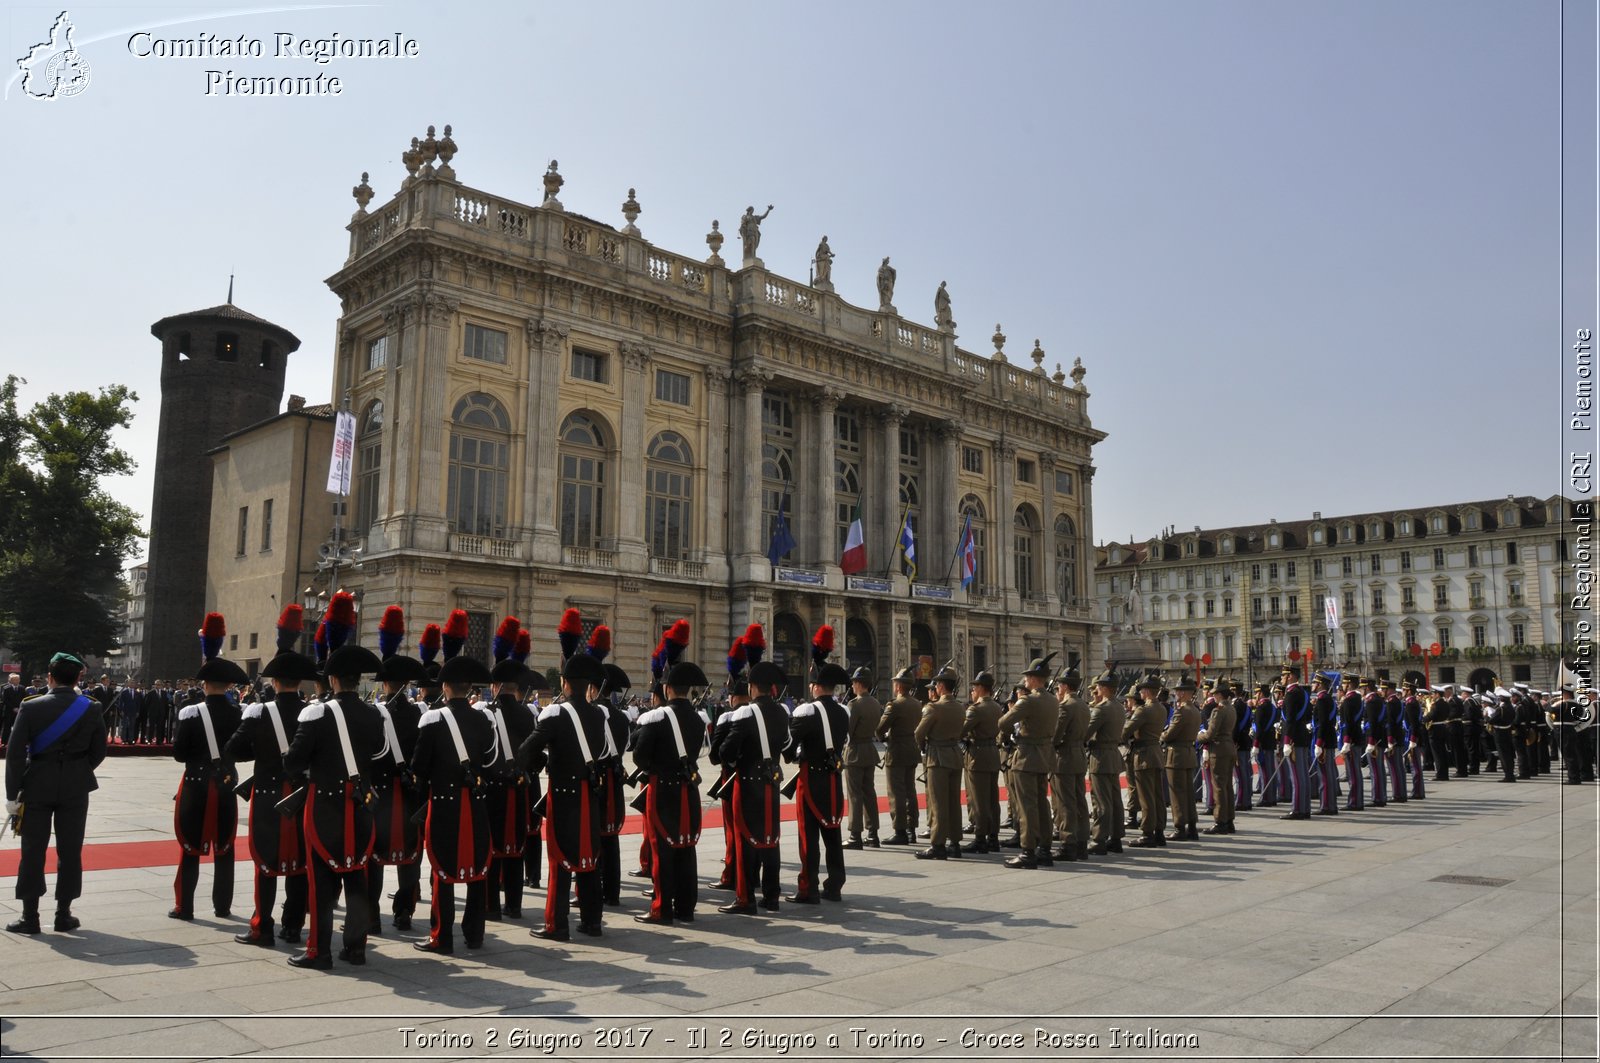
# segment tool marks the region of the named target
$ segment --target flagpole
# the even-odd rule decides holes
[[[964,545],[970,526],[970,515],[968,515],[961,534],[958,538],[955,550],[951,558],[944,581],[945,585],[949,585],[951,575],[958,560],[962,554]]]
[[[901,523],[896,526],[885,552],[885,566],[883,573],[885,578],[892,578],[892,570],[894,566],[894,556],[902,540],[906,518],[909,513],[909,503],[905,503],[903,510]]]

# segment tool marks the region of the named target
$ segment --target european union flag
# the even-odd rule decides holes
[[[786,515],[787,493],[780,498],[780,505],[776,517],[772,536],[767,554],[770,563],[776,567],[780,560],[796,547],[797,543],[792,534]]]

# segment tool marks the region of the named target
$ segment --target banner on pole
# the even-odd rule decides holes
[[[334,436],[327,487],[327,492],[342,497],[348,496],[350,492],[355,434],[355,419],[353,413],[347,410],[340,410],[336,417]]]

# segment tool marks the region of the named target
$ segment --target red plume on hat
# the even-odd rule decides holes
[[[469,634],[469,619],[465,610],[457,609],[450,613],[442,631],[443,658],[448,662],[460,653]]]
[[[744,643],[747,661],[752,668],[761,662],[764,657],[766,642],[763,629],[759,623],[753,623],[748,626],[742,639]]]
[[[212,612],[206,614],[198,634],[200,639],[203,660],[209,660],[218,656],[221,651],[223,640],[226,634],[225,619],[221,613]]]
[[[745,638],[741,636],[735,640],[727,654],[727,670],[730,677],[739,675],[745,669],[748,658]]]
[[[690,636],[690,626],[688,620],[680,618],[669,627],[664,636],[665,646],[668,665],[676,664],[683,655],[687,647]]]
[[[602,624],[596,626],[592,633],[587,645],[587,652],[597,660],[603,661],[610,652],[612,647],[612,632],[608,626]]]
[[[824,624],[817,629],[812,641],[812,656],[815,665],[823,665],[834,650],[834,630],[830,625]]]
[[[516,636],[514,647],[511,653],[511,659],[518,664],[524,664],[531,653],[531,633],[523,628]]]
[[[567,608],[561,616],[557,629],[563,660],[569,659],[578,652],[582,638],[582,618],[580,610],[576,608]]]
[[[650,666],[653,677],[659,682],[664,675],[668,664],[668,639],[663,635],[651,657]]]
[[[391,605],[385,608],[378,626],[379,656],[385,659],[397,653],[405,635],[405,619],[403,609],[397,605]]]
[[[319,622],[314,634],[313,645],[316,660],[319,666],[325,662],[329,653],[327,629],[327,623],[325,619]]]
[[[494,659],[498,662],[507,659],[514,649],[517,637],[521,630],[520,620],[516,617],[508,615],[502,621],[492,641],[492,651]]]
[[[433,662],[439,653],[442,641],[442,634],[439,624],[427,624],[419,642],[419,656],[423,663],[428,664]]]
[[[303,632],[304,626],[304,610],[300,604],[290,604],[283,609],[277,622],[277,648],[279,652],[288,652],[293,650]]]
[[[327,633],[327,643],[330,651],[338,649],[346,643],[354,632],[357,620],[354,596],[347,591],[338,591],[333,596],[324,617]]]

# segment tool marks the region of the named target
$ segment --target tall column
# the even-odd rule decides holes
[[[1042,533],[1040,538],[1043,556],[1040,560],[1041,590],[1049,602],[1059,602],[1056,577],[1055,516],[1056,511],[1054,475],[1056,458],[1052,453],[1042,452],[1038,456],[1039,472],[1041,483]]]
[[[621,345],[622,377],[622,420],[619,430],[618,470],[615,479],[618,487],[612,504],[616,514],[617,547],[624,570],[643,571],[647,566],[644,533],[644,459],[646,444],[644,433],[646,398],[646,373],[650,358],[650,351],[644,344],[629,342]]]
[[[839,556],[835,531],[836,508],[835,471],[836,448],[834,419],[842,393],[831,387],[825,387],[810,398],[814,415],[814,446],[805,449],[809,452],[811,493],[807,508],[819,515],[809,540],[808,555],[824,566],[837,567]],[[872,549],[869,544],[869,564]]]
[[[934,577],[942,579],[947,571],[951,571],[950,562],[954,555],[961,522],[957,511],[960,501],[958,481],[960,443],[964,427],[959,421],[944,421],[935,426],[939,447],[937,510],[931,511],[937,515],[926,522],[933,531],[930,541],[932,545],[930,560],[935,562]]]
[[[553,564],[561,561],[557,510],[559,498],[559,402],[563,363],[569,330],[567,326],[542,318],[529,321],[526,327],[530,365],[528,460],[524,476],[527,503],[531,508],[533,559]]]
[[[393,300],[383,311],[388,345],[393,354],[382,391],[384,409],[377,507],[373,524],[380,525],[389,514],[409,511],[409,484],[406,471],[415,468],[416,426],[414,418],[397,416],[399,410],[417,408],[408,402],[411,382],[418,373],[413,349],[411,358],[405,357],[405,346],[415,347],[416,316],[411,297]],[[357,432],[361,430],[362,410],[356,408]],[[368,529],[359,527],[357,533],[366,534]],[[409,318],[412,328],[406,328]]]
[[[737,506],[741,517],[737,548],[745,558],[752,561],[764,555],[767,544],[762,541],[762,448],[763,442],[762,405],[765,386],[771,379],[771,374],[752,366],[741,370],[737,377],[737,383],[743,390],[743,408],[739,426],[740,445],[738,455],[739,467]]]
[[[888,547],[891,556],[882,559],[882,568],[891,573],[898,568],[891,563],[901,510],[899,495],[899,481],[900,459],[899,436],[909,410],[903,406],[891,405],[879,414],[881,457],[879,464],[880,482],[875,492],[879,498],[874,508],[877,518],[871,525],[875,530],[871,539]]]
[[[704,524],[704,551],[707,562],[724,557],[728,551],[729,523],[725,516],[730,509],[727,493],[727,447],[733,436],[727,397],[731,374],[726,370],[712,365],[705,372],[707,434],[701,446],[705,475],[702,485]]]
[[[991,550],[996,560],[995,583],[1001,589],[1007,610],[1020,608],[1020,595],[1016,584],[1014,570],[1014,487],[1016,468],[1017,447],[1002,440],[995,448],[998,465],[995,478],[997,489],[997,505],[994,517]]]
[[[420,360],[421,400],[417,408],[419,430],[418,453],[434,460],[419,460],[414,468],[416,520],[411,545],[425,549],[445,550],[448,536],[443,480],[447,450],[444,438],[448,413],[444,408],[447,389],[447,369],[450,355],[449,334],[459,302],[429,291],[422,296],[422,352]]]

